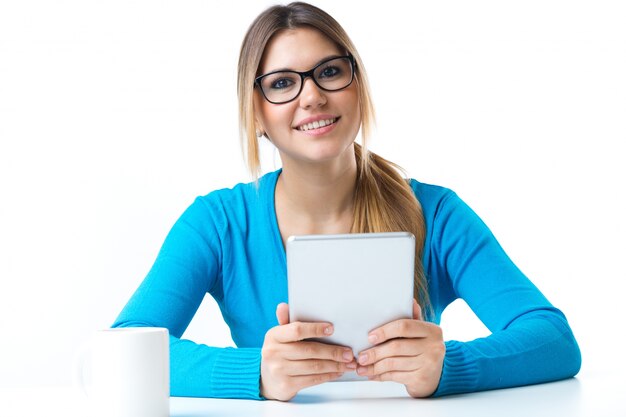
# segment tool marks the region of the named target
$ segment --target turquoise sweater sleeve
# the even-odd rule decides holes
[[[220,238],[223,234],[219,229],[225,226],[199,199],[191,205],[173,226],[165,241],[151,270],[114,323],[113,327],[155,326],[168,328],[170,333],[170,388],[172,396],[260,399],[259,385],[261,356],[259,347],[237,348],[216,348],[180,339],[207,292],[215,293],[221,291],[222,245]]]
[[[539,383],[571,377],[579,371],[581,364],[580,350],[563,313],[555,308],[508,257],[486,225],[455,193],[446,190],[444,197],[438,200],[436,207],[428,207],[430,217],[425,262],[428,275],[439,285],[432,289],[440,309],[456,298],[462,298],[493,334],[487,337],[468,342],[447,341],[442,377],[435,396]]]

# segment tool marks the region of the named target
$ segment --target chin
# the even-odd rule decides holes
[[[314,147],[317,149],[311,149],[302,153],[300,158],[310,163],[326,163],[339,160],[346,156],[346,153],[354,154],[353,148],[351,143],[346,146],[337,146],[336,143],[331,146],[326,146]]]

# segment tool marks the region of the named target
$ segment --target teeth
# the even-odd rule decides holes
[[[330,119],[315,121],[311,123],[305,124],[298,127],[298,130],[303,131],[305,131],[322,127],[335,123],[337,119],[333,118],[334,119]]]

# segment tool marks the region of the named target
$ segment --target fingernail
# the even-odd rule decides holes
[[[359,356],[358,360],[359,364],[363,365],[367,362],[368,356],[365,352],[364,354],[359,355]]]
[[[332,326],[329,326],[325,328],[324,331],[325,334],[329,335],[333,333],[333,329]]]
[[[358,367],[356,373],[357,371],[357,374],[361,375],[365,373],[366,372],[366,368],[364,367]]]
[[[347,364],[346,363],[346,367],[349,369],[356,369],[357,367],[356,363],[352,362],[351,362]]]
[[[368,340],[371,344],[375,344],[377,342],[378,338],[379,337],[375,334],[371,334],[368,336]]]
[[[354,357],[352,352],[349,350],[347,350],[343,352],[343,357],[347,362],[351,362],[353,358]]]

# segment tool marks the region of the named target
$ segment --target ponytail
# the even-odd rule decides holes
[[[360,144],[354,143],[355,153],[357,164],[357,177],[354,200],[354,219],[351,232],[356,233],[391,232],[406,231],[412,233],[415,237],[414,297],[422,309],[423,317],[430,317],[432,312],[428,291],[428,287],[422,263],[422,254],[425,237],[425,224],[421,206],[407,180],[400,175],[401,168],[395,163],[388,161],[376,154],[363,149]]]

